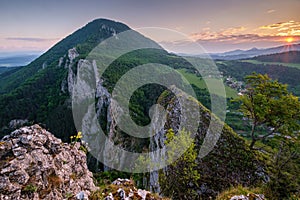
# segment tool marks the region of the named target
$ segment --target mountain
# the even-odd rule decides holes
[[[223,53],[218,53],[210,54],[211,57],[216,60],[216,59],[223,60],[236,60],[241,59],[250,58],[261,55],[265,55],[279,53],[293,51],[300,51],[300,44],[291,44],[287,45],[281,46],[276,47],[259,49],[258,48],[254,48],[247,50],[236,50]]]
[[[114,22],[109,20],[102,19],[98,19],[88,24],[84,27],[76,31],[61,41],[59,42],[48,51],[35,60],[26,67],[19,70],[13,74],[6,76],[2,76],[0,79],[0,94],[11,91],[16,88],[22,83],[26,80],[33,77],[36,73],[40,73],[39,69],[40,70],[47,67],[52,67],[58,64],[60,58],[65,56],[68,50],[74,47],[78,46],[80,50],[80,54],[85,55],[95,47],[100,42],[105,39],[109,37],[114,33],[117,33],[129,30],[129,27],[121,23]],[[112,28],[112,30],[106,29],[104,28],[106,27],[100,28],[104,25]]]
[[[0,127],[2,127],[2,134],[8,133],[12,127],[8,124],[12,120],[25,120],[29,122],[43,123],[56,135],[61,137],[64,141],[68,141],[70,136],[76,131],[73,121],[70,96],[74,82],[77,68],[85,64],[85,59],[91,50],[104,40],[119,33],[130,30],[130,28],[124,24],[105,19],[97,19],[78,30],[58,43],[45,53],[28,65],[2,74],[0,74]],[[164,64],[169,64],[175,68],[181,67],[186,68],[190,65],[187,61],[166,52],[158,44],[134,31],[133,45],[155,47],[155,50],[148,49],[142,53],[136,52],[120,57],[120,59],[114,62],[106,74],[108,76],[105,83],[109,90],[116,80],[124,73],[135,66],[150,62],[156,62]],[[141,105],[145,105],[150,106],[152,100],[145,99],[140,105],[131,107],[137,114],[138,121],[145,123],[149,122],[148,110]],[[152,89],[157,93],[162,90]],[[129,63],[124,65],[122,62]],[[121,48],[117,46],[115,49]]]
[[[95,171],[111,169],[122,169],[126,171],[133,169],[135,161],[121,152],[132,152],[136,153],[147,152],[161,148],[165,145],[167,131],[171,128],[178,135],[182,124],[190,132],[191,121],[196,120],[199,124],[194,131],[196,149],[201,151],[201,143],[210,142],[218,129],[222,134],[211,154],[205,158],[197,157],[197,169],[203,178],[198,183],[192,183],[191,187],[200,198],[210,196],[214,197],[222,190],[238,184],[248,186],[258,184],[267,177],[264,164],[255,153],[249,149],[244,139],[240,137],[229,127],[221,122],[219,118],[197,101],[205,96],[206,104],[211,104],[207,90],[196,87],[198,96],[192,97],[183,92],[187,88],[188,82],[177,83],[178,73],[163,72],[163,67],[152,70],[150,63],[159,63],[177,69],[195,72],[188,61],[166,51],[153,41],[134,31],[124,44],[119,44],[121,33],[132,30],[124,24],[105,19],[96,19],[58,43],[48,51],[28,65],[0,75],[0,124],[2,137],[19,126],[26,124],[40,123],[64,142],[70,142],[70,137],[80,131],[84,132],[91,143],[90,152],[97,152],[96,158],[104,160],[106,167],[88,158],[89,168]],[[145,65],[150,68],[138,73],[139,77],[129,77],[128,83],[132,79],[138,82],[148,77],[153,78],[152,72],[158,72],[157,80],[171,80],[170,85],[175,85],[172,90],[168,87],[157,84],[145,84],[134,91],[129,101],[129,114],[117,105],[114,99],[119,96],[123,96],[126,90],[121,90],[119,95],[114,94],[114,89],[118,86],[118,81],[130,71]],[[119,124],[118,115],[128,115],[135,123],[141,126],[151,125],[148,130],[155,136],[144,138],[131,136],[122,129],[128,127],[128,123]],[[152,107],[157,103],[167,111],[165,126],[161,126],[158,118],[150,119],[151,113],[156,113],[159,107]],[[145,181],[144,177],[140,180],[144,185],[159,191],[159,175],[157,171],[150,174],[151,180]],[[197,105],[196,109],[188,110],[191,118],[181,117],[181,99],[188,99],[188,105]],[[88,72],[81,80],[78,72],[90,69],[97,73],[104,72],[100,80],[98,76],[94,78]],[[76,109],[76,105],[83,106],[84,112],[79,111],[75,113],[73,119],[72,106]],[[107,41],[103,43],[102,49],[97,45],[108,38],[112,38],[112,46],[107,46]],[[97,86],[92,94],[86,92],[91,82]],[[99,127],[95,128],[93,124],[99,124],[104,134],[100,135],[97,131]],[[100,68],[110,60],[109,67],[103,72]],[[79,98],[72,102],[71,95],[91,98],[89,99]],[[97,51],[104,52],[101,56],[100,63],[97,59]],[[120,55],[126,47],[131,47],[130,51]],[[156,156],[162,158],[163,154],[151,155],[155,162]],[[174,94],[178,94],[178,98],[174,98]],[[195,115],[199,110],[200,116]],[[76,84],[81,84],[79,89]],[[210,122],[214,125],[210,128]],[[224,96],[219,98],[224,100]],[[110,146],[113,141],[114,146]],[[197,188],[197,184],[201,189]]]
[[[56,134],[61,135],[63,140],[68,140],[68,137],[76,131],[72,121],[72,113],[69,105],[66,101],[69,97],[69,92],[64,90],[65,85],[68,85],[68,73],[77,63],[83,57],[100,42],[114,34],[129,30],[129,27],[120,23],[104,19],[99,19],[89,23],[84,27],[76,31],[58,43],[45,53],[28,65],[0,75],[0,108],[0,126],[7,130],[8,122],[14,119],[26,119],[29,121],[44,123]],[[75,59],[75,55],[81,55]],[[72,51],[73,47],[77,49]],[[61,119],[59,123],[57,119]]]

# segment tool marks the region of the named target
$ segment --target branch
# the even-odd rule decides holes
[[[275,127],[271,132],[267,134],[262,137],[260,137],[258,138],[264,141],[267,137],[272,135],[276,133],[274,132],[277,132],[278,131],[281,126],[282,128],[282,124],[279,124],[279,126]]]

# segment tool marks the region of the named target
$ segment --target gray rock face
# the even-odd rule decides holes
[[[200,104],[199,111],[200,115],[199,120],[199,124],[194,140],[195,144],[195,148],[199,153],[196,159],[197,166],[197,170],[201,178],[196,183],[190,183],[190,188],[194,188],[194,189],[202,199],[208,199],[211,197],[215,197],[219,192],[229,188],[233,185],[245,185],[247,186],[254,185],[262,181],[267,175],[264,169],[263,163],[258,160],[254,153],[247,148],[247,145],[243,139],[233,132],[231,128],[226,125],[221,129],[222,131],[218,140],[209,154],[203,157],[199,157],[205,138],[212,142],[212,138],[216,135],[213,131],[218,130],[218,126],[223,126],[217,117]],[[197,110],[191,108],[189,111],[191,117],[187,118],[180,117],[180,104],[178,100],[165,97],[165,99],[161,99],[162,103],[168,105],[167,109],[167,123],[163,129],[157,130],[157,122],[151,128],[157,133],[150,142],[150,150],[153,150],[157,147],[161,148],[164,144],[166,136],[165,135],[168,129],[172,128],[177,135],[180,122],[185,125],[187,131],[189,131],[189,121]],[[154,171],[150,173],[150,188],[152,192],[160,193],[162,187],[159,182],[159,176],[158,172]],[[151,154],[151,162],[155,163],[157,159],[165,155]],[[166,167],[163,172],[167,175],[170,168]],[[213,125],[211,129],[208,128],[211,122]]]
[[[64,62],[64,57],[67,57],[65,62],[65,66],[64,66],[68,71],[68,76],[62,81],[61,86],[61,91],[64,93],[69,92],[69,94],[72,94],[73,89],[75,80],[75,74],[72,68],[74,64],[75,64],[74,59],[79,56],[79,54],[76,49],[75,47],[73,48],[68,50],[68,54],[63,57],[62,56],[59,60],[58,67],[61,67]]]
[[[69,49],[68,52],[68,59],[69,57],[71,64],[75,58],[79,56],[78,52],[77,52],[76,48],[71,48],[73,49]]]
[[[20,127],[29,122],[28,121],[27,119],[13,119],[15,120],[11,120],[9,123],[9,128],[11,129],[15,129]]]
[[[76,198],[76,194],[82,192],[87,196],[93,191],[97,189],[93,183],[92,174],[88,169],[86,163],[86,156],[84,152],[79,150],[80,143],[70,145],[62,142],[51,134],[37,125],[28,127],[24,127],[13,132],[9,135],[4,137],[0,142],[0,199],[67,199]]]

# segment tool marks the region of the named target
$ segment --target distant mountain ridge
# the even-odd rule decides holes
[[[300,44],[291,44],[289,45],[285,45],[276,47],[268,48],[261,48],[263,49],[254,48],[247,50],[240,50],[240,49],[223,53],[213,53],[209,55],[214,59],[227,60],[236,60],[240,59],[251,58],[256,56],[273,54],[286,52],[293,51],[300,51]]]
[[[253,59],[256,60],[264,62],[273,62],[290,63],[300,63],[300,51],[288,51],[290,52],[276,53],[277,54],[263,55],[254,57]]]
[[[0,65],[0,75],[6,72],[17,69],[19,67],[1,67]]]
[[[0,57],[0,67],[9,67],[24,66],[28,64],[35,59],[39,57],[39,54],[33,54],[31,55],[22,55],[8,56]]]

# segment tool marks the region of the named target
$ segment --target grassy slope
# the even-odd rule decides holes
[[[207,87],[205,81],[199,77],[195,74],[190,73],[188,72],[184,69],[178,69],[180,70],[176,70],[180,73],[188,80],[190,84],[193,84],[202,89],[206,89]],[[225,86],[226,96],[228,98],[236,98],[237,96],[237,91],[227,86]],[[214,86],[214,84],[217,80],[212,78],[207,80],[210,85]],[[218,89],[219,88],[214,88],[214,90],[218,91]],[[221,93],[221,91],[219,92]]]

